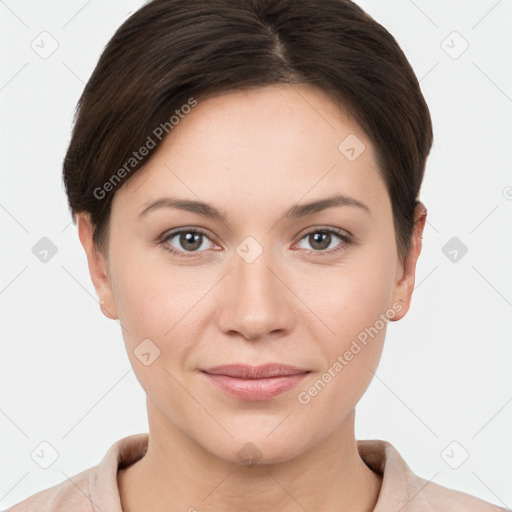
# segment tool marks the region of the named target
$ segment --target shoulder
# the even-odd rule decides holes
[[[92,512],[112,510],[121,510],[117,481],[118,470],[131,464],[140,459],[146,452],[149,438],[147,433],[130,435],[115,442],[108,450],[98,465],[89,468],[69,478],[54,486],[36,493],[4,512]]]
[[[372,439],[374,440],[358,440],[357,445],[360,456],[367,466],[382,477],[382,485],[374,512],[386,512],[390,510],[399,510],[403,512],[507,512],[507,509],[491,504],[476,497],[457,490],[451,489],[423,478],[414,473],[394,446],[385,440]]]
[[[417,495],[412,498],[411,504],[415,506],[409,510],[414,511],[459,512],[506,512],[507,509],[495,505],[463,492],[445,487],[419,477],[415,476],[417,486],[421,488]]]
[[[94,474],[96,468],[92,467],[54,486],[36,493],[8,509],[6,512],[66,512],[70,511],[83,512],[93,512],[94,510],[90,495],[89,481]]]

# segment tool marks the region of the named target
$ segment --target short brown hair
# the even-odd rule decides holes
[[[375,146],[379,166],[391,200],[398,253],[402,261],[408,253],[414,226],[414,213],[433,136],[429,111],[412,68],[393,36],[351,0],[168,0],[153,0],[146,4],[122,24],[107,45],[78,102],[72,136],[63,165],[63,178],[71,213],[89,212],[94,228],[94,243],[103,250],[107,241],[111,204],[115,193],[148,159],[134,159],[134,154],[152,139],[156,147],[164,137],[151,136],[159,126],[169,131],[171,116],[178,114],[184,106],[219,93],[280,83],[301,83],[316,85],[353,116]]]

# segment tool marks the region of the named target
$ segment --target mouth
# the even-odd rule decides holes
[[[309,374],[310,370],[274,363],[257,366],[252,366],[240,364],[226,365],[209,368],[201,371],[212,383],[231,396],[240,399],[258,401],[270,399],[293,388]]]

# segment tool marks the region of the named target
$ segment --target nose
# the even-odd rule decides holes
[[[256,260],[249,262],[235,253],[233,260],[233,268],[222,281],[223,285],[221,291],[221,307],[217,318],[220,329],[226,334],[230,336],[237,334],[244,339],[253,341],[270,337],[279,337],[287,335],[296,323],[294,313],[298,308],[294,308],[293,301],[297,300],[289,287],[287,274],[271,255],[269,250],[264,250]]]

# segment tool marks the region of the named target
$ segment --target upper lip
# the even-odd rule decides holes
[[[251,379],[284,376],[308,373],[308,370],[295,367],[276,363],[269,363],[264,365],[254,366],[239,364],[222,365],[205,369],[201,371],[214,375],[223,375],[236,378],[253,378]]]

